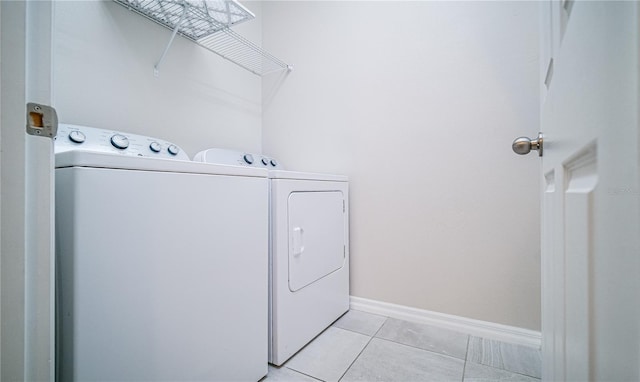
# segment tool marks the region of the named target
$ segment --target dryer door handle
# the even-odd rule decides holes
[[[294,256],[298,256],[302,254],[304,250],[304,229],[301,227],[294,227],[292,235],[292,251]]]

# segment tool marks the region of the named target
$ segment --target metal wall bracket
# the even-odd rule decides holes
[[[26,122],[26,130],[27,134],[52,138],[56,136],[58,125],[58,119],[56,111],[52,106],[33,103],[27,103]]]
[[[158,77],[159,73],[159,68],[161,64],[169,50],[178,32],[184,21],[185,17],[189,10],[189,3],[184,3],[184,9],[180,18],[174,29],[170,39],[164,51],[154,67],[154,76]]]

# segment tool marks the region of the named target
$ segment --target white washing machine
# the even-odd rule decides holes
[[[266,170],[236,166],[225,166],[191,162],[178,146],[156,138],[70,125],[60,125],[55,145],[56,159],[57,381],[148,381],[256,381],[267,374],[268,350],[268,183]]]
[[[234,164],[255,168],[269,168],[270,190],[270,286],[269,313],[269,362],[280,366],[349,309],[349,208],[348,181],[347,176],[287,171],[274,159],[262,155],[217,149],[210,149],[196,154],[194,161]]]

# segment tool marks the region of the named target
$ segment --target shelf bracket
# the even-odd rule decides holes
[[[164,51],[161,56],[157,62],[154,66],[154,76],[157,77],[159,76],[159,69],[161,64],[169,50],[176,36],[178,31],[182,24],[189,9],[189,4],[185,2],[184,5],[184,9],[180,18],[174,29],[169,41]]]

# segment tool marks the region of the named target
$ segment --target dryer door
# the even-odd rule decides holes
[[[289,267],[289,289],[293,292],[299,290],[344,266],[346,249],[345,230],[346,221],[344,207],[344,194],[339,191],[315,191],[313,192],[293,192],[289,195],[288,202]]]

